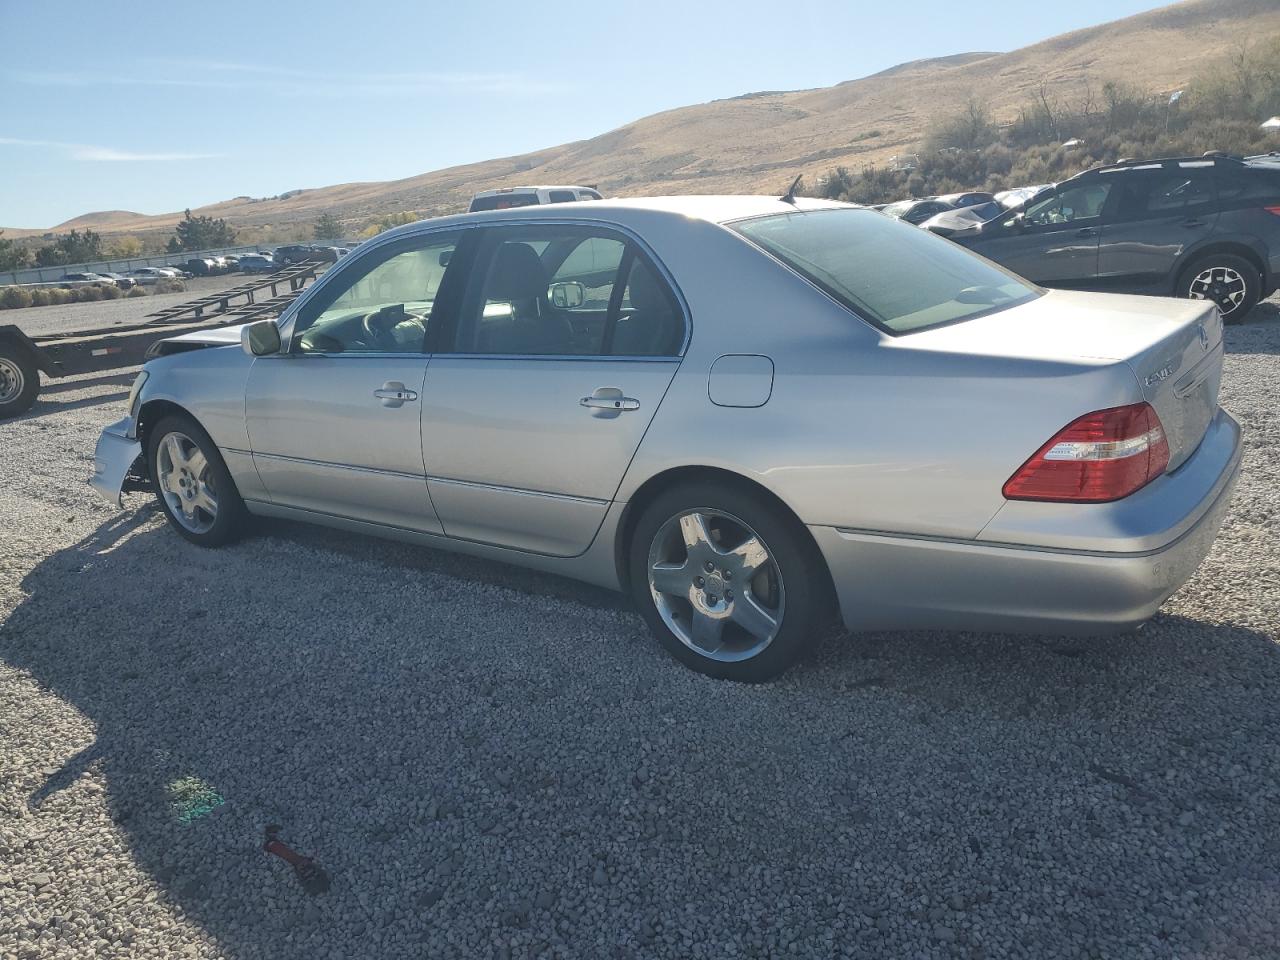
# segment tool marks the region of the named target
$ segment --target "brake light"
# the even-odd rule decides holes
[[[1280,205],[1271,205],[1267,206],[1263,206],[1265,211],[1274,215],[1280,216]]]
[[[1147,402],[1095,411],[1078,418],[1052,438],[1011,476],[1002,489],[1006,499],[1064,502],[1109,502],[1128,496],[1162,474],[1169,464],[1169,449],[1165,434],[1156,412]]]

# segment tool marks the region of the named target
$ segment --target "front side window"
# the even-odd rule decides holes
[[[493,230],[481,252],[464,307],[456,342],[457,352],[493,355],[532,356],[639,356],[674,355],[683,341],[683,315],[670,289],[644,257],[623,238],[595,228],[541,225]]]
[[[1044,226],[1065,225],[1097,221],[1101,216],[1104,205],[1112,187],[1111,183],[1097,181],[1066,188],[1030,206],[1025,213],[1024,220],[1027,225]]]
[[[800,274],[861,317],[889,333],[901,334],[973,318],[1038,297],[1039,289],[947,240],[864,209],[828,209],[770,216],[729,224],[732,228]]]
[[[457,234],[402,241],[354,262],[301,311],[294,329],[293,350],[303,353],[397,353],[422,351],[436,300],[458,240]]]

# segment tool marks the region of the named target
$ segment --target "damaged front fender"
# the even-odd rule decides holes
[[[133,418],[126,417],[105,428],[99,438],[95,452],[94,471],[90,484],[98,493],[118,507],[123,507],[122,496],[135,465],[140,460],[142,453],[141,443],[136,439]]]

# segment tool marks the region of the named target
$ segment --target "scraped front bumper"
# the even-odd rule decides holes
[[[122,498],[126,480],[142,452],[141,445],[134,435],[134,420],[130,417],[126,417],[106,427],[100,436],[95,450],[94,472],[90,482],[91,486],[106,499],[119,507],[123,507]]]

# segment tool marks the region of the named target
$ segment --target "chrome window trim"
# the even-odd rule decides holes
[[[584,354],[555,355],[551,354],[495,354],[473,353],[441,353],[430,354],[433,358],[442,359],[484,360],[545,361],[568,361],[649,362],[677,364],[682,361],[682,356],[664,355],[618,355]]]
[[[596,226],[619,233],[641,250],[674,294],[683,319],[684,336],[676,354],[639,358],[601,355],[567,357],[562,359],[627,360],[639,359],[656,360],[681,360],[686,353],[692,337],[692,316],[686,297],[664,262],[641,236],[626,225],[596,217],[570,217],[558,216],[536,217],[522,216],[497,218],[471,223],[432,224],[429,228],[414,224],[392,230],[363,244],[343,268],[349,269],[365,257],[386,244],[410,238],[426,238],[434,234],[495,227],[548,226]],[[327,270],[320,278],[286,309],[279,319],[282,345],[281,354],[290,354],[294,320],[300,311],[339,271]],[[542,355],[494,355],[512,359],[548,359]],[[439,353],[438,356],[462,356],[475,357],[488,355]],[[391,356],[368,353],[363,356]],[[424,353],[413,356],[429,356]],[[331,354],[310,354],[324,356]]]

